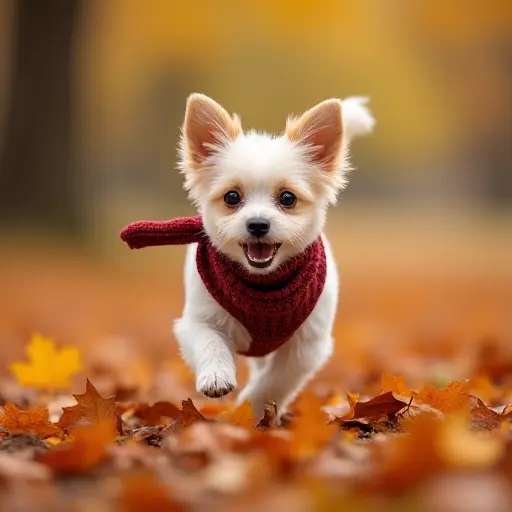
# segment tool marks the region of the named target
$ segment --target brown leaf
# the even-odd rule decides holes
[[[415,398],[419,403],[425,403],[445,413],[456,413],[469,408],[469,384],[466,382],[452,382],[442,389],[438,389],[431,385],[424,386]]]
[[[44,439],[52,436],[63,437],[63,431],[56,425],[49,422],[49,413],[47,409],[20,410],[14,403],[7,401],[0,411],[0,423],[11,433],[28,433],[37,435]]]
[[[177,419],[181,413],[180,409],[172,403],[165,401],[155,402],[153,405],[144,404],[140,404],[133,413],[133,416],[137,417],[144,426],[156,426],[165,423],[165,418],[172,419]]]
[[[276,425],[277,419],[277,407],[275,402],[271,402],[264,406],[264,415],[257,425],[257,428],[263,430],[268,429]]]
[[[368,401],[364,402],[359,402],[355,405],[353,417],[349,419],[358,419],[365,418],[369,420],[376,420],[394,415],[407,406],[408,404],[395,398],[392,392],[387,392]]]
[[[199,421],[209,422],[210,420],[204,417],[197,409],[190,398],[189,399],[182,401],[182,409],[177,419],[164,427],[161,431],[161,435],[165,437],[171,434],[179,433],[185,427],[187,427]]]
[[[182,401],[182,410],[179,419],[183,426],[186,427],[192,424],[197,421],[207,421],[205,417],[198,411],[190,398],[189,399]]]
[[[39,461],[50,467],[56,474],[63,475],[68,475],[85,473],[96,465],[106,457],[108,445],[116,439],[116,430],[110,419],[107,419],[96,422],[91,426],[80,426],[73,429],[70,434],[70,440],[62,443],[40,457]]]
[[[491,430],[499,427],[506,418],[506,416],[499,414],[486,406],[481,399],[470,395],[470,400],[472,404],[471,411],[472,420],[475,427]]]
[[[92,425],[105,421],[110,422],[118,433],[122,434],[122,428],[121,421],[116,409],[114,396],[104,399],[98,392],[91,382],[87,378],[86,383],[86,393],[73,395],[78,402],[76,406],[62,408],[64,412],[58,423],[59,428],[66,429],[79,425]]]

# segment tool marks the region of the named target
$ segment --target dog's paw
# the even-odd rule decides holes
[[[228,394],[234,390],[237,385],[235,377],[223,372],[202,372],[197,375],[196,384],[196,390],[206,396],[212,398],[219,398]]]

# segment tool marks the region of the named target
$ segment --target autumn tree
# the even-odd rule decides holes
[[[82,226],[76,181],[72,163],[72,145],[74,124],[73,105],[73,60],[76,38],[76,32],[82,9],[82,0],[16,0],[14,9],[13,52],[10,71],[9,104],[3,148],[0,148],[0,218],[2,222],[58,229],[71,233],[79,232]]]

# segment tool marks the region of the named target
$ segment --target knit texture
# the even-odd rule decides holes
[[[217,303],[244,326],[251,336],[252,342],[248,350],[240,353],[247,356],[261,357],[273,352],[291,338],[295,331],[299,328],[312,312],[323,290],[326,277],[326,258],[323,244],[320,236],[301,254],[286,262],[274,271],[266,274],[249,273],[243,266],[218,252],[204,233],[201,217],[187,217],[160,222],[143,221],[134,223],[126,227],[121,233],[121,238],[132,248],[140,248],[148,246],[175,245],[198,243],[196,262],[198,271],[205,286]]]

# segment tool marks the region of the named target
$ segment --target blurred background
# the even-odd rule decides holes
[[[55,338],[58,343],[86,345],[90,359],[106,360],[109,346],[113,357],[159,361],[177,353],[170,329],[182,306],[182,248],[156,248],[134,253],[122,245],[117,234],[126,223],[143,218],[163,219],[192,213],[175,167],[177,142],[186,98],[191,92],[203,92],[242,117],[243,127],[280,132],[289,113],[299,113],[325,98],[365,94],[378,121],[374,135],[353,143],[355,170],[338,206],[330,212],[328,229],[341,271],[342,285],[336,332],[337,351],[324,376],[354,386],[370,368],[416,374],[422,371],[462,378],[478,357],[480,343],[494,341],[507,351],[512,335],[512,100],[512,5],[508,0],[424,1],[325,0],[318,2],[267,1],[182,2],[167,0],[0,0],[0,232],[3,242],[0,257],[0,364],[18,357],[33,330]]]

